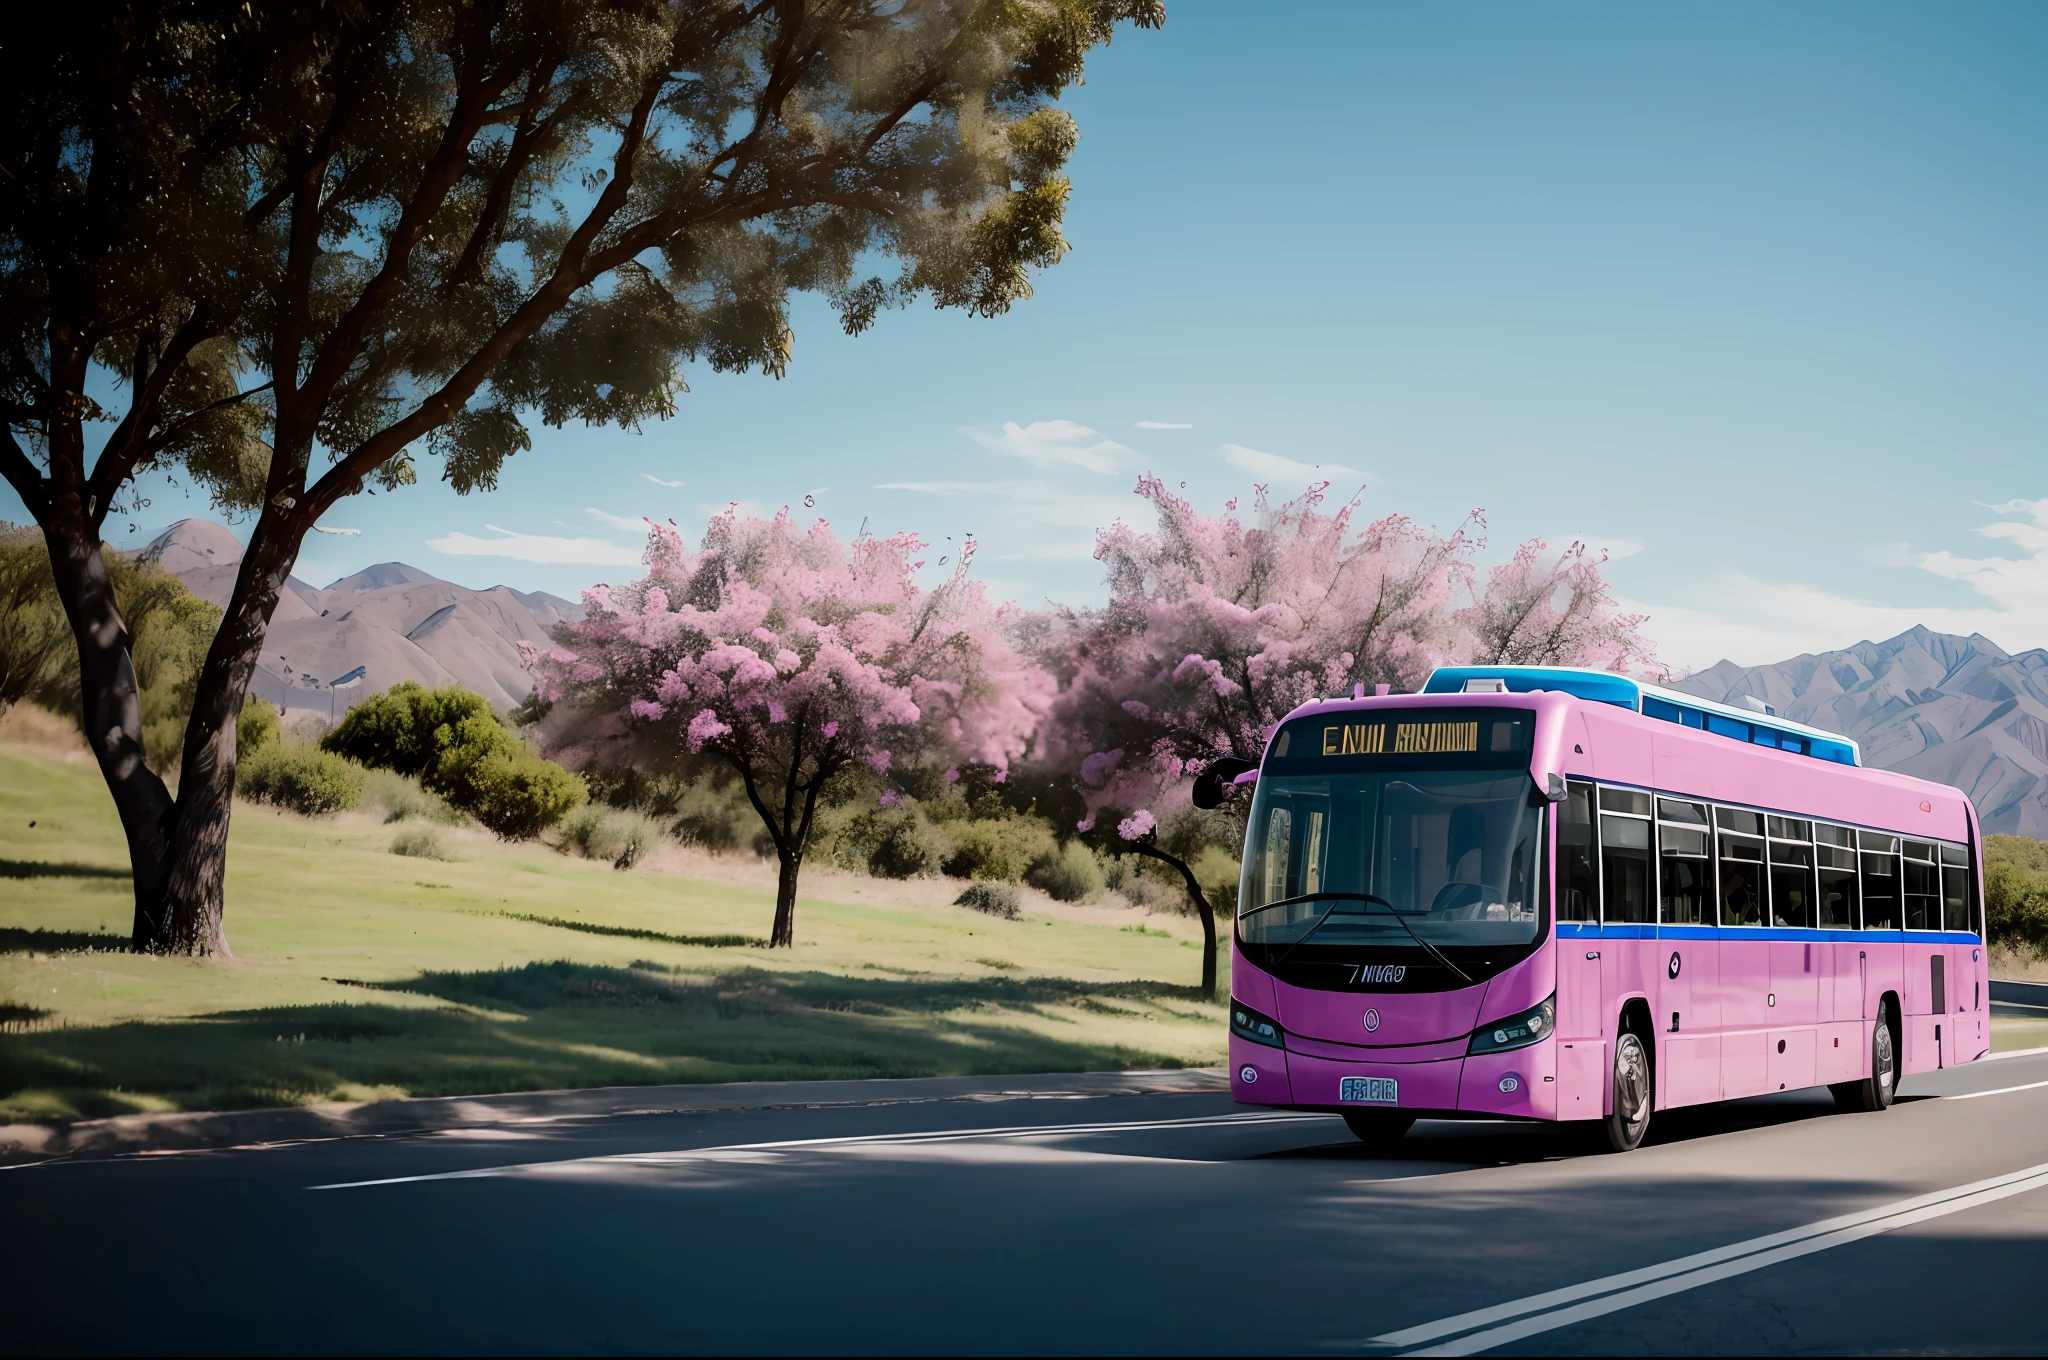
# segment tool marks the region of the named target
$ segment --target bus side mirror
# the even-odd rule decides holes
[[[1567,788],[1564,779],[1556,773],[1547,773],[1543,778],[1543,793],[1551,803],[1563,802],[1567,796]]]
[[[1193,805],[1201,810],[1211,810],[1221,806],[1236,790],[1235,780],[1240,776],[1257,768],[1255,763],[1234,757],[1222,756],[1214,759],[1196,776],[1191,793]]]

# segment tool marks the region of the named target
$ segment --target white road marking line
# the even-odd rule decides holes
[[[2048,1080],[1990,1090],[1957,1094],[1941,1097],[1941,1099],[1950,1101],[1974,1099],[2048,1087]]]
[[[982,1139],[1217,1127],[1233,1127],[1332,1120],[1338,1116],[1305,1112],[1269,1112],[1165,1120],[999,1127],[986,1129],[962,1129],[788,1140],[679,1150],[672,1152],[615,1154],[596,1157],[562,1159],[307,1187],[313,1190],[336,1190],[446,1180],[500,1177],[524,1171],[583,1164],[616,1163],[647,1165],[673,1165],[698,1160],[716,1160],[719,1154],[783,1151],[861,1145],[899,1145]]]
[[[2048,1163],[2015,1172],[1907,1199],[1645,1267],[1376,1336],[1373,1345],[1402,1346],[1468,1332],[1437,1347],[1401,1352],[1405,1355],[1471,1355],[1517,1340],[1798,1257],[2048,1186]],[[1488,1325],[1519,1317],[1503,1326]]]

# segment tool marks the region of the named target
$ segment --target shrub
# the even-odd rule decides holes
[[[238,762],[236,783],[239,794],[253,801],[270,803],[306,815],[318,815],[355,807],[363,796],[364,772],[340,756],[314,747],[280,743],[263,747],[247,759]]]
[[[659,825],[643,814],[585,803],[562,822],[563,845],[590,859],[608,862],[617,870],[630,869],[662,835]]]
[[[978,882],[970,886],[955,899],[955,904],[1005,919],[1015,920],[1021,918],[1021,896],[1017,886],[1004,882]]]
[[[394,839],[390,848],[391,853],[402,856],[415,857],[443,861],[453,861],[455,857],[444,846],[437,832],[429,828],[420,828],[401,832]]]
[[[1024,881],[1059,901],[1070,902],[1084,901],[1102,891],[1106,885],[1102,868],[1094,853],[1079,841],[1070,841],[1064,848],[1053,854],[1040,856],[1025,870]]]
[[[833,862],[841,867],[886,878],[903,879],[933,872],[950,851],[944,836],[930,825],[918,804],[908,803],[889,808],[864,810],[847,819],[832,836],[831,851]]]
[[[484,825],[504,839],[528,839],[553,825],[587,799],[583,779],[538,756],[517,748],[496,751],[464,763],[458,802]]]
[[[277,707],[257,696],[246,695],[237,720],[237,749],[240,756],[247,756],[280,739],[282,731],[281,713]]]
[[[1039,859],[1058,855],[1058,847],[1049,827],[1036,817],[1012,816],[1003,818],[955,822],[948,827],[954,843],[953,852],[942,862],[943,871],[949,876],[982,880],[1019,881],[1027,868]]]
[[[743,788],[735,781],[720,786],[709,779],[687,787],[676,800],[674,834],[679,841],[715,853],[733,852],[750,840],[754,831],[759,829],[759,819],[747,801]]]
[[[2023,954],[2041,955],[2048,952],[2048,844],[2017,836],[1993,835],[1984,837],[1987,941]]]
[[[462,825],[469,820],[466,814],[438,795],[424,789],[416,778],[400,775],[390,770],[370,770],[365,775],[364,804],[384,809],[386,823],[418,820],[453,826]]]

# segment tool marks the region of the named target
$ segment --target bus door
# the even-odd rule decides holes
[[[1770,943],[1770,989],[1765,1000],[1771,1026],[1766,1035],[1766,1090],[1802,1089],[1816,1084],[1816,1028],[1821,1017],[1821,979],[1828,966],[1827,943],[1812,938],[1818,923],[1815,852],[1810,822],[1772,815],[1765,818],[1769,838],[1767,911],[1773,936]]]
[[[1720,1044],[1720,948],[1715,921],[1707,805],[1659,796],[1656,800],[1658,915],[1656,1009],[1662,1059],[1658,1072],[1662,1104],[1672,1106],[1709,1102],[1721,1097]]]
[[[1734,1099],[1774,1089],[1766,1058],[1774,1009],[1769,1004],[1771,965],[1766,919],[1768,889],[1764,817],[1755,811],[1719,806],[1714,808],[1717,890],[1721,929],[1721,989],[1723,1001],[1721,1057],[1723,1096]]]

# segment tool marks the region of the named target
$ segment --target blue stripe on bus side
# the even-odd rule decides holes
[[[1937,931],[1872,930],[1868,931],[1749,927],[1713,927],[1666,925],[1599,925],[1577,922],[1559,922],[1556,927],[1559,938],[1656,939],[1704,939],[1817,942],[1905,942],[1927,944],[1981,944],[1980,937],[1972,933]]]

